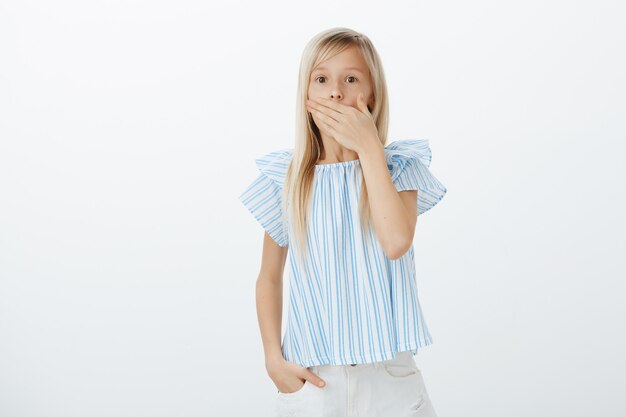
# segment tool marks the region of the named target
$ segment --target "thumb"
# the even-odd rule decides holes
[[[309,380],[310,382],[319,387],[323,387],[326,385],[324,380],[323,380],[317,375],[313,372],[308,369],[305,372],[305,379]]]
[[[369,109],[368,109],[366,104],[363,98],[363,93],[359,93],[357,97],[357,105],[359,109],[360,110],[365,113],[369,113]]]

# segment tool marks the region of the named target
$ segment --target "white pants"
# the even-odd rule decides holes
[[[299,390],[291,393],[278,392],[276,400],[277,417],[437,417],[427,392],[421,372],[418,368],[410,351],[399,352],[394,359],[372,363],[351,365],[324,365],[312,366],[307,368],[326,382],[325,387],[318,387],[307,380]]]

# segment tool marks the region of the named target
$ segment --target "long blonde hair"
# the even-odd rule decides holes
[[[319,131],[306,107],[310,77],[313,69],[321,63],[352,46],[358,47],[369,69],[374,98],[374,106],[370,109],[376,126],[381,143],[385,147],[388,130],[388,91],[381,61],[379,55],[368,37],[349,28],[339,27],[326,30],[313,37],[307,44],[303,52],[300,65],[296,101],[296,121],[295,144],[293,155],[285,177],[283,199],[283,213],[290,215],[292,231],[289,245],[292,250],[297,248],[301,258],[307,245],[306,239],[307,225],[310,214],[310,205],[316,164],[321,154],[323,145]],[[367,191],[362,177],[359,209],[361,222],[366,231],[370,226],[370,214]]]

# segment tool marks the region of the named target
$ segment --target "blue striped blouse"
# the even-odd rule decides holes
[[[325,364],[338,365],[381,361],[394,358],[398,352],[410,350],[414,354],[421,348],[433,342],[422,313],[418,297],[413,246],[400,258],[392,260],[385,255],[371,228],[368,232],[360,224],[358,205],[362,175],[360,161],[356,160],[317,165],[315,169],[310,222],[307,226],[308,253],[304,262],[298,261],[295,251],[289,251],[289,302],[285,334],[280,343],[284,359],[306,367]],[[283,248],[289,244],[290,220],[282,221],[281,192],[294,149],[281,149],[266,154],[254,160],[261,174],[238,197],[269,235]],[[448,191],[430,172],[431,151],[427,139],[410,139],[391,142],[383,149],[392,181],[398,191],[418,189],[418,214],[422,214],[437,204]],[[367,232],[370,239],[364,239]]]

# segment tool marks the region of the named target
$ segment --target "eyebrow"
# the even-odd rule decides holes
[[[344,68],[344,70],[354,70],[359,72],[364,73],[360,68],[356,67],[346,67],[348,68]],[[325,67],[316,67],[312,72],[316,71],[320,71],[327,70],[327,68]]]

